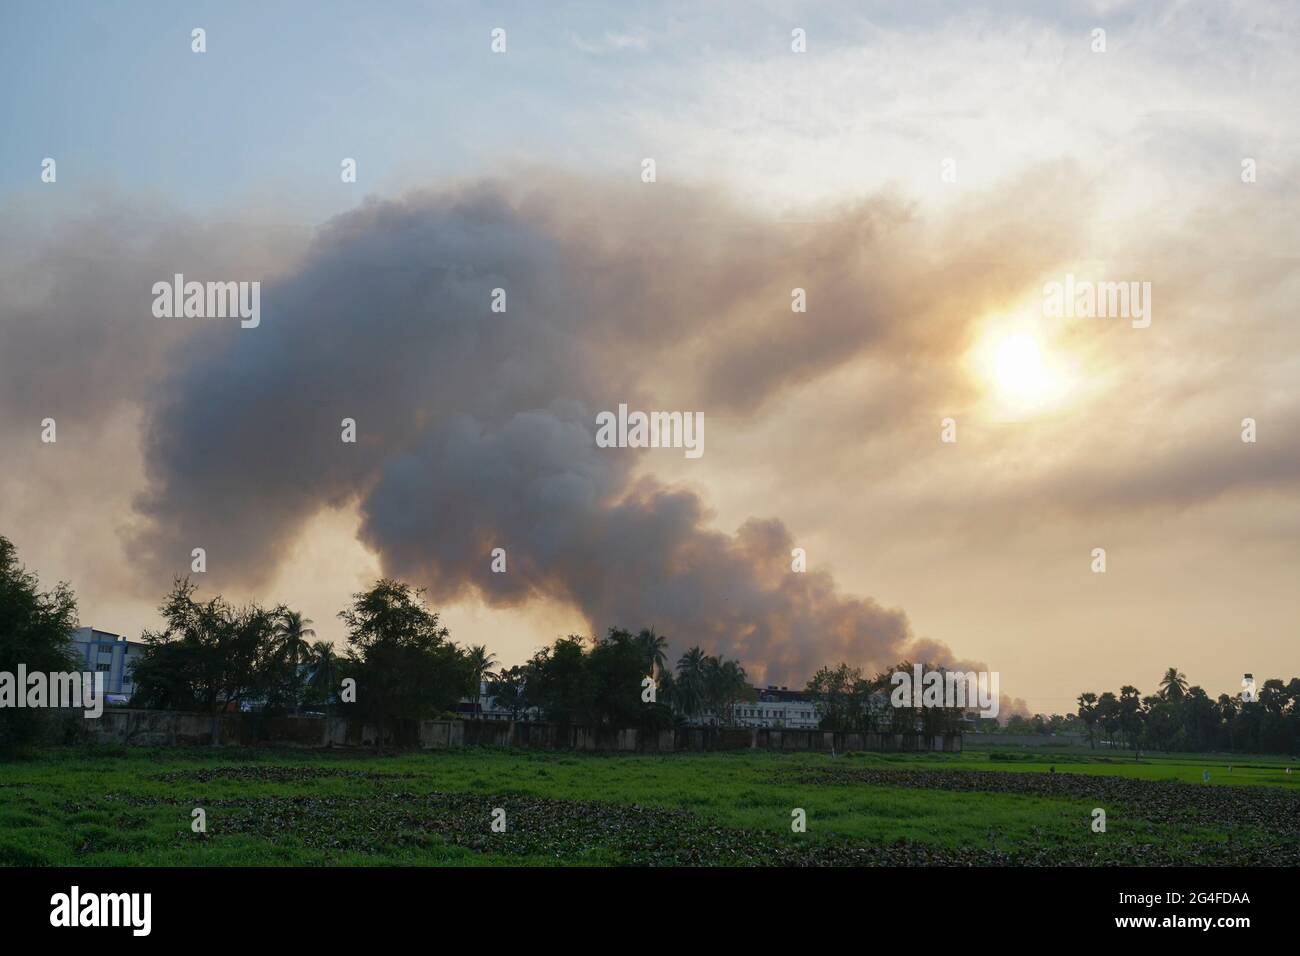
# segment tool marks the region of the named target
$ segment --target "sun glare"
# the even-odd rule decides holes
[[[1023,402],[1036,402],[1046,397],[1050,389],[1050,383],[1039,343],[1030,335],[1022,333],[1007,336],[998,344],[995,359],[995,373],[997,388],[1007,397]]]
[[[987,383],[990,397],[1007,412],[1018,414],[1042,410],[1062,398],[1066,390],[1066,377],[1060,357],[1050,353],[1039,337],[1032,332],[1005,328],[990,331],[979,345],[974,356],[981,375]]]

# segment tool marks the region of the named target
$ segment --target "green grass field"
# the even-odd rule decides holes
[[[215,750],[58,750],[0,765],[0,865],[267,865],[290,864],[533,865],[544,864],[765,865],[1122,865],[1178,863],[1285,865],[1300,864],[1300,763],[1282,758],[1206,756],[1155,757],[1085,752],[968,752],[960,755],[727,753],[721,754],[605,755],[487,750],[374,755],[229,749]],[[792,810],[806,811],[807,832],[791,832]],[[206,833],[192,832],[193,809],[206,813]],[[1093,832],[1093,809],[1106,812],[1106,833]],[[505,810],[505,832],[492,832],[494,809]]]

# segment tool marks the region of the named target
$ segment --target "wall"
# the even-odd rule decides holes
[[[930,751],[961,752],[961,733],[938,736],[836,733],[827,731],[756,728],[694,727],[654,732],[521,721],[428,720],[404,722],[384,734],[384,747],[399,749],[445,749],[469,746],[489,746],[605,752],[654,752],[762,749],[789,751]],[[78,733],[84,741],[135,746],[210,746],[215,728],[221,745],[275,744],[279,746],[375,748],[379,735],[378,727],[340,717],[267,717],[257,714],[225,714],[214,720],[210,715],[108,707],[100,719],[85,719],[76,711],[68,712],[63,719],[80,723]]]
[[[966,745],[971,748],[982,749],[989,747],[1053,747],[1088,746],[1088,736],[1080,734],[1004,734],[977,733],[966,735]],[[1098,733],[1097,749],[1101,749],[1105,746]]]

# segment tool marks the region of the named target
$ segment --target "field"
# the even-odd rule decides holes
[[[387,755],[228,749],[216,750],[56,750],[0,766],[0,865],[604,865],[1124,865],[1186,863],[1291,866],[1300,864],[1300,762],[1275,757],[1207,756],[1156,757],[1093,753],[969,752],[957,755],[724,753],[720,754],[602,755],[476,749]],[[792,813],[806,812],[806,833],[791,832]],[[1106,811],[1106,832],[1093,832],[1094,807]],[[205,815],[206,833],[191,829],[196,807]],[[491,828],[495,809],[504,809],[504,833]]]

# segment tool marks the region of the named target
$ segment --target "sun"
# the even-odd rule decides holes
[[[1043,411],[1056,404],[1066,395],[1068,383],[1064,358],[1050,350],[1035,331],[1026,329],[1022,323],[1008,324],[988,330],[978,343],[972,355],[979,376],[986,384],[989,397],[1003,412],[1018,415]]]
[[[1028,333],[1016,333],[1005,336],[998,342],[994,357],[994,374],[996,387],[1002,396],[1022,404],[1036,404],[1050,396],[1052,383],[1045,364],[1041,347],[1036,339]]]

